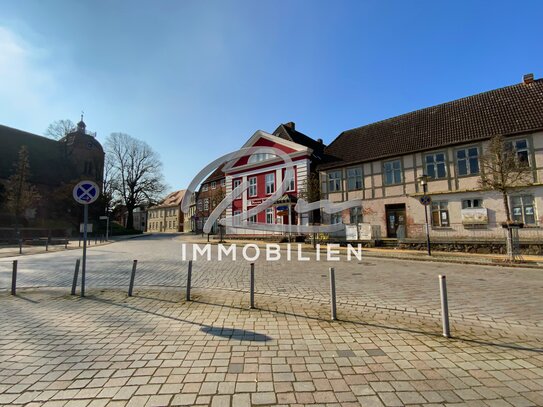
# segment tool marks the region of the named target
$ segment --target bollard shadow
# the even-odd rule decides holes
[[[335,323],[340,322],[365,327],[377,328],[402,332],[413,334],[430,336],[441,340],[466,342],[483,346],[489,346],[513,350],[526,351],[538,353],[543,353],[543,348],[530,347],[519,345],[481,340],[452,335],[448,338],[444,338],[443,335],[429,331],[403,327],[392,326],[384,324],[371,322],[346,320],[338,317],[335,321],[326,318],[313,316],[286,311],[280,311],[257,307],[256,309],[274,314],[278,314],[318,321],[321,322]],[[200,300],[192,301],[205,305],[248,311],[250,309],[233,305],[216,304]],[[260,295],[268,295],[266,294],[260,293]]]
[[[201,326],[200,331],[207,334],[235,340],[251,342],[265,342],[273,340],[273,338],[265,334],[243,329],[224,327],[216,327],[179,318],[170,315],[166,315],[156,312],[147,310],[126,304],[121,304],[104,299],[99,298],[91,295],[84,298],[85,299],[122,308],[129,309],[135,311],[140,312],[159,317],[196,326]],[[149,298],[152,300],[157,300],[153,298]]]

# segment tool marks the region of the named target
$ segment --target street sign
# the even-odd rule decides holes
[[[73,190],[73,197],[75,201],[85,206],[84,207],[83,238],[83,251],[82,262],[81,285],[81,297],[85,297],[85,285],[86,263],[87,235],[92,229],[89,230],[89,226],[93,226],[88,224],[88,205],[96,201],[100,193],[98,185],[92,181],[85,180],[78,183]]]
[[[426,206],[430,205],[432,201],[431,197],[427,195],[424,195],[420,197],[419,200],[422,205]]]
[[[93,224],[91,223],[87,225],[87,233],[92,233],[93,231]],[[85,229],[85,225],[84,223],[80,223],[80,233],[84,233]]]
[[[288,211],[288,206],[284,205],[285,206],[277,206],[276,209],[278,211]]]
[[[102,220],[108,220],[109,219],[108,216],[100,216],[99,219]]]
[[[86,205],[90,204],[96,201],[99,196],[100,191],[98,186],[95,182],[91,181],[81,181],[74,187],[73,192],[73,196],[76,202],[81,204]]]

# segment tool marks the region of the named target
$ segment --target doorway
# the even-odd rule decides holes
[[[406,209],[405,204],[392,204],[390,205],[385,205],[387,228],[387,238],[406,238]]]

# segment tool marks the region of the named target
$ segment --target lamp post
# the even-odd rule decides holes
[[[427,250],[429,256],[431,256],[431,250],[430,233],[429,226],[428,213],[427,209],[428,205],[424,205],[425,216],[426,228]],[[427,187],[429,176],[426,174],[421,175],[418,179],[423,189],[423,192],[425,196],[427,193]]]

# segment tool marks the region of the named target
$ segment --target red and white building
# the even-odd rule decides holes
[[[253,217],[247,220],[250,222],[287,225],[308,224],[308,214],[298,215],[294,209],[300,192],[304,187],[309,174],[315,171],[315,167],[320,161],[325,147],[321,140],[315,140],[295,130],[295,125],[292,121],[281,125],[271,134],[260,131],[255,133],[242,147],[271,147],[276,148],[287,154],[293,162],[294,168],[294,178],[289,184],[285,193],[269,208]],[[243,156],[233,164],[224,168],[226,179],[226,191],[227,195],[242,182],[247,182],[249,186],[238,199],[235,199],[226,213],[227,217],[245,212],[265,201],[278,189],[284,179],[287,165],[282,158],[266,153],[256,153],[249,156]],[[228,227],[226,233],[233,234],[259,235],[264,234],[280,234],[283,232],[274,232],[253,230],[236,227]]]

